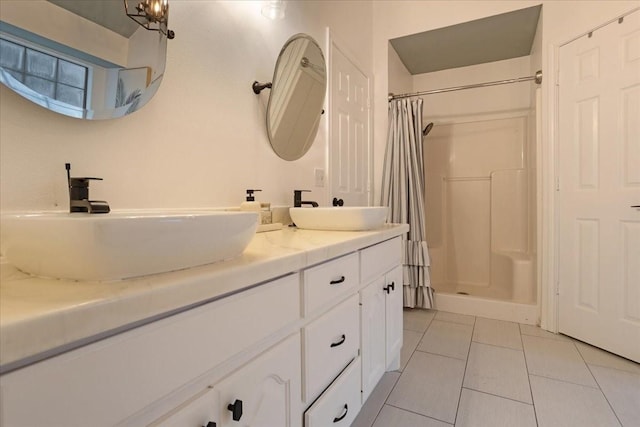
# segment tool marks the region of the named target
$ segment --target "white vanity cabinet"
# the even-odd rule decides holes
[[[402,344],[402,310],[403,302],[402,273],[400,245],[400,239],[396,238],[361,251],[361,275],[371,281],[360,291],[360,304],[362,375],[362,399],[364,403],[386,370],[398,369]]]
[[[402,309],[401,226],[395,226],[394,232],[375,239],[364,239],[346,249],[340,242],[358,238],[350,233],[331,235],[337,257],[330,259],[328,250],[309,252],[316,263],[306,261],[282,272],[279,278],[262,277],[257,272],[262,268],[268,274],[274,274],[267,264],[247,266],[251,279],[235,292],[222,294],[174,314],[161,318],[12,371],[0,376],[0,427],[150,426],[177,427],[303,427],[349,426],[385,370],[398,369],[402,339]],[[288,242],[297,235],[295,231],[282,231],[282,238],[287,243],[284,261],[290,262]],[[230,272],[243,274],[241,269],[227,263]],[[318,233],[299,233],[312,239],[320,239]],[[218,286],[220,281],[205,281],[206,286]]]
[[[192,382],[202,378],[225,376],[232,368],[223,368],[228,363],[269,337],[297,322],[300,318],[300,297],[299,274],[293,274],[280,279],[94,343],[4,375],[0,379],[2,406],[0,417],[2,427],[58,426],[63,427],[86,426],[142,425],[140,412],[168,411],[171,407],[158,408],[157,402]],[[292,386],[291,395],[300,400],[299,380],[289,381]],[[287,360],[295,364],[300,357],[299,344]],[[192,394],[197,396],[206,388],[206,384]]]

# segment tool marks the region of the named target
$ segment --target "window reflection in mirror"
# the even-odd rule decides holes
[[[0,82],[32,102],[59,113],[74,117],[88,119],[104,119],[124,116],[142,107],[157,91],[164,74],[167,36],[155,31],[148,31],[126,16],[122,0],[54,0],[48,1],[18,1],[4,2],[0,11]]]

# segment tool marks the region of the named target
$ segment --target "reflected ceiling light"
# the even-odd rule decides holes
[[[125,10],[127,16],[144,28],[151,31],[157,31],[165,35],[169,39],[173,39],[175,35],[174,31],[168,29],[168,11],[169,9],[168,0],[143,0],[138,3],[135,8],[135,12],[129,10],[128,0],[124,0]]]
[[[285,17],[285,13],[286,5],[283,0],[268,0],[270,1],[265,1],[265,3],[261,10],[262,15],[270,19],[275,20],[283,19]]]

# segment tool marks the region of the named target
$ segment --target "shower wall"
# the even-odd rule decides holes
[[[425,142],[425,186],[427,239],[430,249],[432,282],[436,291],[468,293],[472,295],[511,299],[513,293],[508,279],[502,273],[504,263],[495,260],[496,255],[507,253],[528,254],[529,243],[528,214],[529,209],[528,174],[526,167],[528,116],[514,117],[435,126]]]

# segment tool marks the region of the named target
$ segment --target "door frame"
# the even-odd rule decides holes
[[[327,44],[326,48],[328,69],[327,102],[329,112],[327,119],[326,131],[327,139],[325,160],[326,180],[327,189],[325,192],[326,202],[329,206],[332,199],[333,172],[331,168],[332,161],[331,144],[332,114],[331,115],[332,95],[332,87],[333,47],[341,51],[346,58],[367,78],[368,102],[368,130],[367,153],[367,165],[368,169],[366,187],[368,206],[373,206],[373,197],[374,193],[373,184],[373,122],[372,117],[373,105],[372,88],[373,90],[372,73],[365,69],[352,52],[343,41],[332,32],[330,28],[326,26]]]
[[[559,103],[560,99],[559,76],[561,65],[559,61],[560,49],[572,42],[639,10],[640,8],[634,8],[602,23],[563,42],[551,46],[548,53],[549,69],[554,71],[546,78],[548,83],[553,89],[548,91],[548,98],[544,107],[548,108],[549,128],[547,149],[546,155],[542,147],[538,147],[537,166],[542,173],[538,173],[538,243],[541,253],[538,269],[538,284],[541,315],[541,328],[555,333],[559,332],[559,233],[559,222],[558,197],[560,164],[559,163]]]

